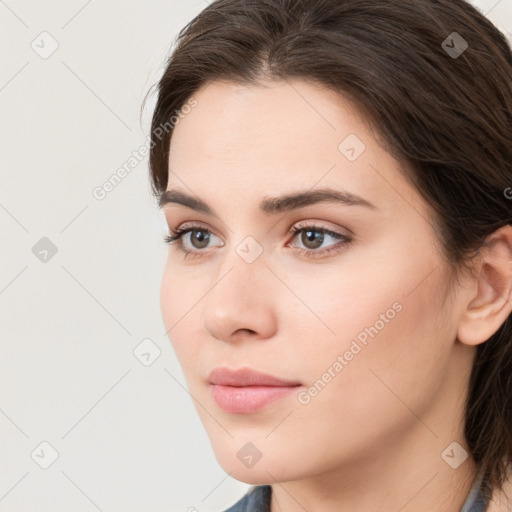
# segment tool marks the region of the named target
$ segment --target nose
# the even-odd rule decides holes
[[[277,325],[276,310],[274,306],[276,302],[276,297],[272,287],[276,287],[276,278],[267,266],[265,260],[261,257],[251,263],[246,262],[238,254],[234,254],[227,264],[222,265],[223,270],[219,272],[217,280],[205,299],[205,304],[203,312],[203,326],[210,336],[225,342],[233,342],[250,337],[252,339],[267,339],[272,337],[275,333]]]

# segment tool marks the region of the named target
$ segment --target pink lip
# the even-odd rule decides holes
[[[282,398],[295,390],[297,386],[253,386],[237,387],[212,384],[210,386],[213,397],[219,406],[227,412],[241,414],[247,414],[255,412],[259,410],[269,403],[278,399]]]
[[[294,390],[301,383],[294,381],[289,381],[245,367],[234,371],[225,367],[218,367],[213,370],[208,377],[212,394],[218,405],[227,412],[242,414],[255,412],[271,402],[283,398]]]
[[[281,379],[272,375],[260,372],[247,367],[245,367],[235,370],[225,367],[217,367],[212,370],[208,377],[209,383],[227,386],[236,386],[240,387],[245,386],[295,386],[301,384],[296,381],[289,381]]]

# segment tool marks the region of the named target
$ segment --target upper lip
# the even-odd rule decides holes
[[[225,367],[215,367],[210,373],[208,377],[209,383],[214,384],[240,387],[249,386],[296,386],[301,384],[296,381],[290,381],[281,379],[272,375],[268,374],[246,367],[238,369],[232,369]]]

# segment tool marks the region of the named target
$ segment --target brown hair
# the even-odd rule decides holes
[[[504,35],[472,5],[461,0],[243,0],[216,0],[185,26],[176,38],[178,44],[167,60],[163,75],[157,85],[158,97],[152,120],[151,147],[149,159],[153,193],[158,196],[167,188],[169,151],[172,127],[169,122],[198,89],[214,80],[256,84],[262,79],[300,78],[334,90],[351,100],[366,117],[386,148],[403,166],[403,171],[432,208],[437,239],[452,277],[471,269],[467,265],[490,233],[512,221],[512,203],[504,192],[512,183],[512,53]],[[465,436],[470,451],[479,469],[485,473],[484,490],[502,489],[512,458],[512,321],[510,315],[495,334],[477,348],[465,410]]]

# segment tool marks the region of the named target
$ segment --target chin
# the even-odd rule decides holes
[[[243,468],[236,464],[229,464],[225,466],[222,466],[225,472],[231,477],[241,482],[252,485],[271,485],[277,482],[283,482],[295,479],[295,475],[291,475],[281,470],[278,465],[268,464],[264,466],[262,465],[262,461],[261,461],[251,468]]]
[[[276,451],[270,453],[267,457],[264,452],[257,455],[256,449],[250,446],[250,442],[246,444],[242,442],[237,444],[236,448],[229,448],[219,449],[215,454],[218,462],[225,472],[235,479],[242,482],[253,485],[270,485],[276,482],[283,481],[293,480],[300,475],[294,474],[290,474],[289,460],[285,457],[276,456]],[[252,451],[253,457],[251,461],[250,455]]]

